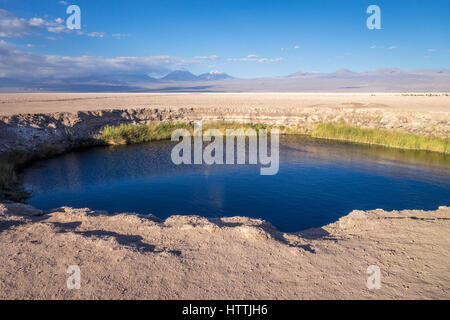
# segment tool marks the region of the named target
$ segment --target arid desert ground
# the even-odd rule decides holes
[[[21,205],[0,205],[0,251],[3,261],[0,266],[0,298],[5,299],[372,299],[450,299],[449,282],[450,243],[448,233],[450,226],[450,209],[445,206],[434,212],[415,211],[387,212],[380,210],[366,212],[356,211],[332,224],[318,229],[292,234],[282,234],[260,220],[241,218],[207,219],[198,217],[175,216],[161,223],[151,218],[126,214],[110,217],[104,213],[83,209],[63,208],[47,213]],[[79,265],[81,273],[81,290],[67,290],[66,283],[68,276],[66,270],[69,265]],[[377,265],[381,271],[381,289],[369,290],[365,284],[369,276],[366,272],[370,265]]]
[[[267,222],[243,217],[210,219],[190,216],[174,216],[162,221],[152,216],[141,216],[126,213],[113,216],[88,209],[61,208],[46,212],[26,205],[7,202],[0,204],[0,298],[5,299],[295,299],[450,299],[450,209],[442,206],[435,211],[410,210],[387,212],[382,210],[354,211],[332,224],[319,228],[287,234],[277,231]],[[378,109],[391,112],[434,113],[448,117],[450,112],[450,97],[445,95],[433,96],[404,96],[400,93],[329,94],[108,94],[0,94],[0,114],[6,116],[15,114],[90,111],[108,109],[151,108],[218,108],[247,109],[270,108],[279,109],[288,114],[291,108],[313,108],[320,113],[321,108]],[[68,290],[66,284],[68,275],[66,271],[69,265],[79,265],[81,270],[81,290]],[[368,277],[367,268],[373,264],[380,268],[382,276],[380,290],[369,290],[366,284]]]
[[[423,95],[406,96],[401,93],[71,93],[13,94],[0,94],[0,114],[5,115],[24,113],[42,113],[88,111],[103,109],[122,109],[142,107],[161,108],[206,108],[210,107],[219,108],[234,108],[238,109],[253,108],[281,108],[285,109],[301,107],[384,108],[395,110],[435,112],[450,112],[450,95],[429,96]]]

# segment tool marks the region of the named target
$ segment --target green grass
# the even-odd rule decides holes
[[[124,124],[117,126],[107,126],[102,129],[99,139],[105,143],[110,145],[133,144],[142,143],[152,141],[163,140],[170,139],[172,132],[177,129],[189,129],[189,124],[185,123],[179,123],[164,122],[160,123],[146,125]]]
[[[445,139],[432,136],[423,136],[395,131],[379,129],[366,129],[348,125],[344,123],[335,124],[327,123],[317,125],[309,134],[313,137],[340,140],[361,143],[382,145],[389,147],[407,149],[432,151],[444,153],[450,153],[450,139]],[[171,138],[172,132],[176,129],[185,129],[189,131],[193,134],[193,124],[180,122],[163,122],[145,125],[125,124],[116,127],[110,126],[105,127],[101,132],[99,138],[103,143],[111,145],[134,144],[160,140],[167,140]],[[214,128],[219,130],[224,134],[226,129],[247,129],[251,128],[256,130],[265,129],[269,130],[275,128],[279,129],[282,134],[308,134],[305,128],[293,126],[294,127],[274,126],[263,124],[258,124],[252,123],[246,124],[235,122],[222,122],[209,122],[203,123],[203,131]]]
[[[38,159],[44,159],[61,153],[65,150],[61,146],[55,145],[41,145],[37,152],[33,154],[28,153],[24,151],[13,151],[0,155],[0,200],[4,199],[23,203],[30,197],[30,193],[24,189],[19,173],[22,168],[32,161]]]
[[[252,123],[246,124],[235,122],[220,121],[203,123],[203,131],[210,129],[218,129],[223,133],[228,129],[247,129],[251,128],[256,130],[267,129],[270,133],[270,129],[279,129],[282,134],[308,134],[316,138],[322,138],[381,145],[396,148],[433,151],[446,154],[450,154],[450,140],[431,136],[421,136],[402,132],[378,129],[366,129],[348,125],[344,123],[335,124],[327,123],[319,124],[310,133],[306,127],[294,126],[286,127]],[[64,147],[52,145],[42,145],[37,152],[30,154],[18,151],[0,155],[0,198],[24,203],[30,195],[23,187],[18,172],[31,161],[38,159],[44,159],[64,152]],[[153,141],[170,139],[173,131],[177,129],[187,129],[193,134],[193,124],[184,122],[160,122],[146,125],[124,124],[116,127],[108,126],[103,129],[97,138],[102,143],[111,145],[143,143]]]
[[[19,152],[10,152],[10,153],[0,156],[0,199],[2,198],[13,201],[18,202],[24,202],[29,197],[29,193],[23,188],[22,184],[17,172],[18,172],[19,168],[27,162],[27,157],[25,153]]]
[[[423,136],[395,131],[379,129],[369,129],[361,128],[340,123],[340,124],[325,123],[323,124],[319,124],[311,133],[312,137],[347,141],[361,143],[381,145],[389,147],[407,149],[433,151],[447,154],[450,153],[450,139],[431,136]]]
[[[106,144],[112,145],[133,144],[143,143],[152,141],[165,140],[171,139],[172,132],[177,129],[186,129],[193,135],[194,128],[192,123],[174,122],[162,122],[147,125],[125,124],[118,126],[106,126],[100,133],[99,139]],[[210,129],[217,129],[224,133],[228,129],[247,129],[251,128],[255,130],[277,128],[283,132],[287,130],[284,126],[271,126],[264,124],[246,124],[234,122],[217,121],[219,122],[207,122],[202,124],[203,131]]]

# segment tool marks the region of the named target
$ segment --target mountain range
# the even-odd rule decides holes
[[[201,74],[197,76],[188,71],[182,70],[177,70],[170,73],[164,77],[159,79],[154,79],[157,81],[163,81],[161,82],[168,81],[215,81],[219,80],[234,79],[225,73],[217,71],[213,71],[208,73]]]
[[[175,70],[161,78],[156,78],[143,74],[124,74],[94,75],[68,79],[54,79],[24,80],[9,78],[0,78],[0,91],[7,92],[63,91],[68,92],[183,92],[394,92],[450,92],[450,69],[404,71],[397,68],[386,68],[363,72],[356,72],[346,69],[338,70],[332,73],[325,73],[306,71],[299,71],[287,76],[267,78],[247,79],[234,78],[225,73],[216,71],[195,75],[186,70]]]

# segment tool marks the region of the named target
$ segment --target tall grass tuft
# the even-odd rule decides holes
[[[441,138],[433,136],[423,136],[391,130],[377,129],[369,129],[352,126],[342,123],[336,124],[328,123],[324,123],[318,125],[311,133],[312,137],[329,139],[342,140],[360,143],[373,144],[386,146],[396,148],[432,151],[439,152],[447,154],[450,153],[450,138]]]
[[[173,131],[177,129],[185,129],[189,131],[193,134],[194,127],[192,123],[174,122],[158,122],[160,123],[146,124],[122,124],[118,126],[106,126],[100,133],[99,139],[105,143],[111,145],[135,144],[161,140],[166,140],[170,139]],[[269,130],[275,127],[264,124],[254,123],[245,124],[236,122],[216,121],[218,122],[207,122],[202,124],[203,131],[210,129],[217,129],[224,133],[226,129],[247,129],[251,128],[256,130],[265,129]],[[277,127],[277,128],[283,131],[285,128],[281,126]]]
[[[23,187],[20,179],[17,173],[18,169],[28,161],[27,155],[22,152],[12,152],[0,156],[0,198],[17,202],[25,202],[30,195]]]
[[[100,133],[100,139],[104,142],[111,145],[131,144],[135,144],[153,141],[170,139],[173,131],[177,129],[190,129],[190,125],[186,123],[163,122],[159,123],[145,125],[127,124],[122,124],[119,126],[105,126]]]
[[[39,159],[45,159],[60,154],[66,150],[62,146],[55,144],[44,144],[39,146],[38,150],[33,153],[17,150],[2,154],[0,154],[0,200],[4,199],[23,203],[30,197],[30,193],[24,189],[19,173],[29,162]]]

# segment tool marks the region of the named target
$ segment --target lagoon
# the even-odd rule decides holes
[[[207,217],[244,216],[265,219],[281,231],[292,232],[331,223],[355,209],[366,210],[379,208],[387,210],[414,209],[430,210],[445,205],[450,205],[450,157],[443,154],[430,152],[391,149],[383,147],[337,142],[295,135],[280,137],[280,162],[278,175],[262,177],[259,165],[174,165],[171,160],[171,151],[176,143],[168,141],[162,141],[136,145],[91,148],[78,150],[50,159],[36,162],[24,172],[24,186],[33,193],[28,202],[32,205],[45,210],[66,206],[107,211],[111,213],[132,212],[143,214],[151,213],[163,219],[173,215],[198,215]]]

